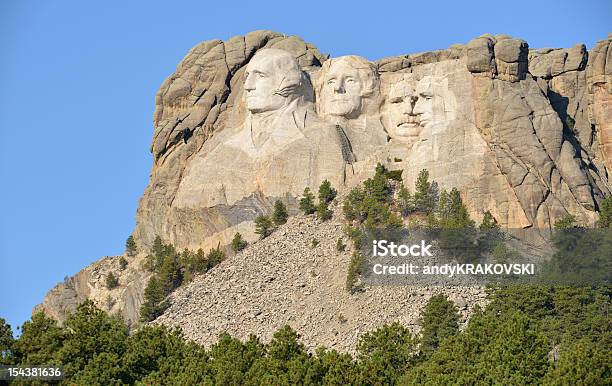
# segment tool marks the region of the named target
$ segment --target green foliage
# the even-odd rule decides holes
[[[165,254],[166,247],[162,240],[160,236],[156,236],[152,247],[152,251],[155,256],[160,256]]]
[[[175,289],[181,285],[183,278],[183,271],[182,271],[178,255],[174,253],[167,255],[164,259],[157,275],[159,279],[165,294],[167,295]]]
[[[217,265],[224,260],[225,260],[226,256],[224,252],[219,248],[215,248],[210,250],[206,257],[206,269],[207,271],[211,269]]]
[[[588,229],[581,227],[572,227],[573,222],[568,220],[554,230],[552,240],[555,251],[551,259],[544,266],[544,277],[549,283],[582,285],[601,284],[610,284],[610,273],[612,269],[612,233],[608,228]]]
[[[430,356],[439,346],[441,341],[458,333],[459,329],[459,316],[458,311],[453,302],[448,299],[445,295],[441,294],[432,297],[428,302],[421,316],[421,323],[422,329],[420,343],[420,351],[426,357]]]
[[[408,329],[396,322],[390,325],[386,325],[374,331],[365,334],[360,338],[357,348],[357,356],[360,363],[360,384],[376,384],[383,379],[387,381],[385,383],[394,384],[399,377],[407,370],[413,360],[413,356],[416,349],[416,341]]]
[[[337,193],[337,191],[332,187],[330,182],[328,180],[324,180],[321,184],[318,191],[318,195],[319,203],[323,203],[328,204],[336,197]]]
[[[205,252],[201,248],[200,247],[194,255],[188,252],[184,254],[184,261],[185,261],[184,265],[188,267],[187,271],[191,273],[202,273],[206,272],[209,265],[207,259]]]
[[[324,202],[320,202],[317,206],[316,213],[318,219],[322,221],[326,221],[332,218],[333,212],[328,208],[328,204]]]
[[[112,273],[114,272],[109,272],[106,277],[105,282],[106,288],[110,290],[115,288],[119,285],[119,281],[117,277]]]
[[[365,241],[365,235],[361,229],[360,228],[349,225],[348,224],[345,228],[345,232],[349,238],[350,238],[353,243],[355,249],[358,249],[362,247],[362,246]]]
[[[309,215],[315,213],[316,209],[314,202],[314,196],[308,187],[305,187],[303,195],[299,202],[299,207],[302,212],[307,215]]]
[[[488,210],[484,214],[483,219],[479,227],[480,230],[486,230],[499,229],[499,225],[496,220]]]
[[[88,363],[97,353],[107,353],[119,355],[123,352],[126,346],[128,333],[127,328],[122,320],[109,316],[97,308],[89,299],[78,306],[77,310],[66,319],[63,345],[58,352],[58,358],[64,365],[67,376],[76,375],[79,371],[83,370]]]
[[[150,278],[144,293],[144,301],[140,309],[140,319],[144,322],[152,321],[159,316],[169,307],[169,303],[166,299],[167,294],[161,281],[155,276]]]
[[[127,268],[128,262],[125,258],[124,256],[121,256],[119,260],[119,265],[121,270],[125,270]]]
[[[425,169],[420,171],[415,184],[414,203],[416,210],[426,213],[430,213],[434,211],[437,205],[438,197],[438,191],[437,184],[429,181],[429,172]]]
[[[436,211],[438,215],[438,222],[441,228],[445,229],[460,228],[474,228],[475,224],[473,220],[470,219],[467,209],[463,203],[459,191],[454,187],[449,194],[444,190],[440,195],[438,205]]]
[[[241,234],[237,231],[233,238],[231,244],[232,250],[237,253],[238,252],[244,249],[248,245],[247,241],[243,239]]]
[[[403,170],[393,170],[391,171],[387,171],[385,172],[385,176],[390,180],[395,180],[393,181],[401,182],[402,180],[402,174]]]
[[[494,252],[498,247],[505,248],[505,245],[503,244],[504,236],[500,229],[499,225],[496,220],[488,210],[484,214],[483,219],[479,227],[478,243],[479,251],[482,252]],[[498,254],[502,251],[499,249]]]
[[[344,252],[346,249],[346,245],[343,241],[341,236],[340,238],[338,238],[336,245],[336,250],[339,252]]]
[[[316,248],[320,243],[316,238],[313,238],[311,241],[311,246],[312,248]]]
[[[126,252],[128,256],[133,256],[137,254],[137,246],[134,239],[132,235],[131,235],[127,238],[126,243]]]
[[[612,349],[609,308],[612,293],[609,287],[588,288],[529,286],[508,286],[489,289],[489,304],[484,311],[477,308],[463,331],[458,331],[456,309],[443,295],[433,296],[422,314],[422,337],[419,342],[408,330],[397,322],[364,334],[358,342],[356,358],[320,347],[312,354],[308,354],[296,331],[286,326],[276,332],[269,344],[262,344],[254,335],[244,342],[223,333],[209,350],[185,339],[180,331],[157,325],[145,325],[129,336],[124,322],[109,316],[87,301],[68,317],[63,328],[40,312],[22,326],[22,334],[15,340],[4,322],[0,319],[0,342],[12,364],[62,364],[67,372],[64,384],[110,385],[131,384],[198,384],[251,385],[268,384],[391,385],[396,384],[419,385],[465,384],[560,385],[572,384],[597,385],[609,384]],[[429,355],[418,354],[427,350]]]
[[[435,226],[441,228],[437,236],[438,244],[450,257],[457,259],[462,262],[472,261],[480,255],[477,246],[477,234],[474,221],[470,218],[466,208],[463,203],[459,191],[454,187],[449,194],[443,190],[439,197],[436,213]]]
[[[370,178],[363,182],[364,189],[366,195],[371,197],[377,202],[390,202],[392,195],[392,190],[385,173],[385,169],[378,163],[374,177]]]
[[[162,313],[169,305],[165,298],[178,287],[190,281],[197,274],[205,273],[225,259],[225,254],[220,248],[212,249],[206,255],[201,248],[195,254],[186,249],[181,253],[177,253],[176,249],[171,244],[164,244],[157,236],[152,249],[152,254],[147,257],[145,267],[154,273],[146,288],[144,302],[141,307],[141,321],[148,321],[153,320]]]
[[[568,214],[561,219],[554,223],[554,228],[557,229],[566,229],[575,227],[577,222],[576,217],[570,214]]]
[[[256,228],[255,229],[255,233],[260,235],[261,240],[262,239],[269,236],[272,233],[273,229],[273,223],[269,216],[265,216],[261,215],[256,218],[255,221]]]
[[[286,223],[288,218],[288,214],[287,209],[283,202],[279,200],[276,200],[274,205],[274,209],[272,217],[274,224],[278,226]]]
[[[612,195],[610,195],[604,199],[601,204],[600,209],[600,217],[597,225],[601,228],[612,228]]]
[[[19,338],[14,341],[12,349],[16,364],[30,365],[43,364],[61,364],[58,353],[64,342],[66,334],[66,331],[58,326],[56,321],[48,317],[42,312],[37,312],[32,316],[31,320],[24,323],[21,328],[21,334]]]
[[[545,385],[606,385],[612,378],[612,374],[610,362],[610,354],[612,354],[609,345],[607,348],[585,339],[576,342],[570,345],[560,353],[558,362],[554,367],[546,376],[543,383]]]
[[[403,224],[401,220],[393,211],[391,207],[393,196],[393,190],[386,176],[385,169],[379,163],[374,177],[364,181],[362,187],[358,186],[352,189],[347,196],[343,204],[343,212],[347,220],[357,222],[362,226],[371,230],[382,227],[391,228],[400,228]]]
[[[544,376],[548,368],[547,354],[548,346],[542,334],[535,330],[533,324],[527,316],[519,313],[513,313],[502,319],[490,313],[473,315],[466,330],[443,341],[438,349],[434,351],[428,359],[411,369],[402,379],[402,384],[417,385],[425,383],[432,384],[533,384]]]
[[[351,294],[361,289],[356,285],[358,280],[358,276],[361,275],[363,270],[364,256],[360,253],[356,251],[352,255],[347,274],[346,283],[346,288]]]
[[[5,365],[12,364],[13,358],[13,350],[14,340],[12,330],[10,325],[6,323],[6,319],[0,318],[0,365]]]
[[[397,201],[401,213],[404,217],[408,215],[415,210],[413,199],[411,194],[409,190],[402,184],[400,184]]]
[[[509,262],[516,261],[520,258],[520,254],[512,249],[510,249],[505,243],[501,242],[496,244],[491,254],[494,261],[501,263],[505,263]]]

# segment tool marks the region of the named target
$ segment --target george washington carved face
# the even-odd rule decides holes
[[[253,57],[246,67],[244,88],[246,96],[246,105],[248,110],[254,114],[277,110],[285,106],[300,96],[301,96],[302,77],[302,73],[295,58],[289,53],[285,51],[277,49],[262,49]]]

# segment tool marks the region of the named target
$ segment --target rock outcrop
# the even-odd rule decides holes
[[[254,134],[253,119],[258,115],[248,107],[244,83],[247,64],[258,51],[271,48],[284,50],[295,57],[306,78],[305,100],[314,98],[315,111],[304,105],[296,122],[298,131],[307,119],[317,119],[321,142],[336,147],[333,130],[324,129],[326,121],[340,130],[340,149],[345,136],[353,155],[338,149],[347,163],[346,170],[331,155],[325,160],[336,167],[325,175],[341,190],[365,178],[377,162],[389,163],[390,168],[402,168],[409,187],[421,168],[427,168],[443,188],[458,187],[473,217],[478,220],[487,209],[507,228],[537,227],[547,229],[557,220],[570,212],[587,226],[596,223],[598,204],[610,190],[605,154],[609,153],[609,70],[606,63],[609,40],[598,43],[590,57],[583,44],[567,49],[529,50],[527,42],[504,35],[485,35],[451,49],[384,59],[374,63],[355,56],[331,59],[303,40],[267,31],[259,31],[225,41],[209,41],[196,46],[179,65],[176,72],[165,81],[157,95],[152,150],[155,159],[150,182],[140,203],[134,237],[145,250],[157,235],[180,248],[205,249],[228,242],[237,230],[253,241],[253,218],[270,210],[271,203],[280,197],[295,214],[296,199],[304,187],[316,188],[316,178],[304,178],[300,173],[312,174],[312,155],[307,151],[276,148],[273,161],[237,155],[228,145],[231,133],[241,133],[246,144]],[[397,79],[411,77],[415,116],[411,143],[406,145],[386,123],[394,107],[388,92]],[[422,91],[428,87],[433,91],[427,100]]]
[[[126,319],[134,322],[148,276],[139,264],[157,236],[179,249],[205,249],[228,244],[237,231],[250,241],[255,241],[253,219],[270,212],[274,201],[280,198],[294,215],[297,211],[297,200],[305,186],[315,190],[324,177],[342,192],[368,178],[379,161],[392,170],[401,170],[406,186],[412,187],[420,170],[426,168],[443,189],[458,188],[472,218],[479,221],[487,210],[506,228],[538,228],[544,233],[560,218],[571,213],[584,225],[596,224],[600,202],[612,189],[609,177],[612,166],[611,86],[612,36],[598,42],[589,53],[583,44],[565,49],[530,49],[526,41],[504,35],[484,35],[445,50],[390,57],[372,63],[356,55],[331,59],[302,39],[269,31],[258,31],[224,41],[212,40],[195,46],[162,85],[155,98],[154,129],[151,150],[154,159],[150,180],[139,205],[134,237],[142,254],[130,260],[129,270],[119,280],[127,286],[108,291],[103,288],[103,274],[114,266],[115,257],[102,259],[49,292],[41,309],[60,320],[84,298],[95,298],[99,306],[114,303],[110,311],[121,311]],[[334,312],[346,313],[348,322],[338,324],[337,348],[350,349],[360,324],[369,327],[397,317],[410,325],[428,294],[415,303],[401,303],[406,292],[387,292],[374,288],[350,301],[338,279],[329,272],[346,265],[347,256],[341,255],[328,259],[310,252],[296,260],[291,251],[300,252],[279,234],[235,257],[175,295],[172,309],[159,321],[182,324],[194,339],[210,343],[210,335],[225,329],[241,334],[258,331],[265,337],[283,321],[304,329],[307,343],[314,344],[332,336],[308,330],[309,319],[321,325]],[[329,224],[317,225],[299,217],[289,222],[297,227],[309,227],[324,249],[339,236],[339,229]],[[286,294],[277,300],[283,310],[264,302],[258,311],[243,304],[235,309],[228,299],[251,301],[257,291],[246,286],[253,284],[272,294]],[[263,252],[275,253],[275,276],[269,282],[263,266],[249,274],[250,261],[264,259]],[[199,295],[216,305],[214,314],[185,309]],[[386,298],[412,309],[401,315],[402,308],[383,310],[373,304]],[[296,271],[305,267],[321,273],[312,277]],[[286,261],[293,261],[295,272],[285,272]],[[287,250],[271,249],[274,241],[287,246]],[[360,305],[371,311],[370,320],[359,311]],[[266,312],[281,316],[272,323]],[[198,335],[197,328],[206,328],[207,335]],[[219,293],[208,293],[208,288],[217,288]],[[307,299],[321,299],[320,306]]]
[[[75,310],[77,306],[85,300],[90,299],[101,309],[111,314],[121,316],[129,326],[135,325],[139,320],[139,312],[143,299],[143,294],[151,274],[142,268],[146,254],[141,254],[131,257],[123,256],[129,262],[125,268],[121,268],[120,262],[121,256],[107,256],[86,267],[71,277],[66,277],[65,281],[57,285],[47,293],[42,303],[35,307],[34,312],[41,311],[63,323],[68,315]],[[118,280],[118,285],[110,290],[106,285],[106,278],[111,272]]]

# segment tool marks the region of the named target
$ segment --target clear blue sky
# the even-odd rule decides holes
[[[332,55],[359,54],[373,60],[388,56],[445,48],[454,43],[464,43],[483,33],[504,33],[526,39],[531,47],[567,47],[584,41],[589,48],[612,31],[612,2],[608,1],[451,1],[388,2],[282,1],[192,1],[188,2],[120,1],[45,1],[7,0],[0,3],[0,204],[0,314],[14,327],[29,319],[31,310],[51,287],[102,256],[120,254],[134,226],[137,203],[147,183],[152,160],[149,150],[155,92],[191,47],[201,41],[217,38],[224,39],[260,28],[298,35]]]

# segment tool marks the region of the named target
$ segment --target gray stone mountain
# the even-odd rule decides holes
[[[116,289],[106,291],[100,273],[111,269],[119,257],[100,260],[49,292],[38,308],[61,320],[81,299],[92,298],[107,309],[122,313],[127,320],[135,322],[148,276],[136,260],[141,261],[157,235],[179,249],[207,249],[228,243],[237,231],[250,241],[256,240],[253,221],[258,215],[269,213],[275,200],[282,199],[294,215],[297,211],[297,200],[306,186],[314,190],[326,178],[342,193],[371,175],[378,161],[391,170],[401,170],[406,186],[412,187],[420,170],[426,168],[443,189],[458,188],[472,218],[479,222],[488,210],[504,228],[538,228],[545,232],[555,221],[570,213],[584,225],[595,225],[601,200],[611,193],[612,147],[612,36],[598,42],[589,52],[583,44],[565,49],[530,49],[526,41],[503,35],[485,35],[443,50],[387,58],[372,62],[358,56],[331,58],[297,37],[266,31],[258,31],[224,41],[206,41],[193,48],[161,86],[155,98],[154,129],[151,150],[154,159],[149,182],[139,205],[134,239],[143,253],[130,260],[130,268]],[[219,272],[193,282],[212,287],[227,279],[222,273],[233,265],[240,271],[257,252],[252,251],[224,262]],[[178,297],[170,312],[178,314]],[[270,253],[282,253],[270,246]],[[161,318],[172,324],[168,315]]]

